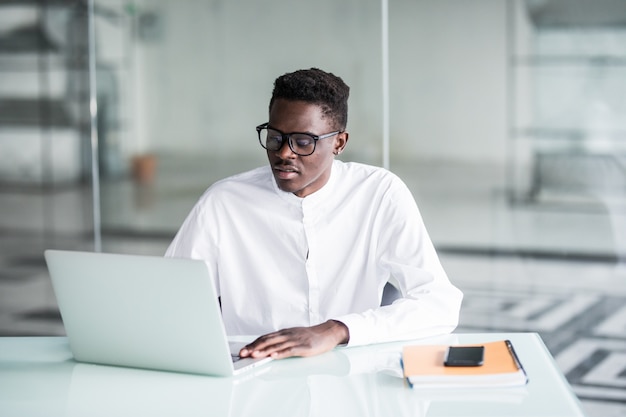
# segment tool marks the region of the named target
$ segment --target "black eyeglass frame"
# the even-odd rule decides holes
[[[261,145],[264,149],[269,150],[275,152],[281,149],[286,141],[291,151],[295,154],[301,156],[308,156],[314,153],[316,148],[317,142],[319,140],[334,136],[344,132],[343,130],[336,131],[321,135],[316,135],[306,132],[296,132],[284,133],[279,130],[269,126],[269,121],[256,127],[257,132],[259,141]],[[313,145],[314,143],[313,149],[309,154],[303,154],[295,151],[291,140],[291,136],[296,134],[309,136],[314,140]],[[279,147],[275,150],[269,149],[266,147],[261,137],[261,131],[264,129],[271,129],[277,132],[281,135],[282,140]]]

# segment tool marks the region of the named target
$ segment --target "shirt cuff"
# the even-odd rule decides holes
[[[366,345],[372,343],[373,343],[372,337],[367,335],[367,327],[364,318],[357,314],[350,314],[331,319],[343,323],[348,328],[349,336],[348,344],[342,344],[341,346],[349,347]]]

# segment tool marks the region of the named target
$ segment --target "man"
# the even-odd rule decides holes
[[[451,332],[457,325],[462,294],[449,281],[439,261],[411,193],[398,177],[384,169],[357,163],[344,163],[334,158],[346,148],[349,136],[346,130],[349,88],[339,77],[315,68],[286,74],[276,79],[269,107],[269,122],[256,127],[261,145],[266,149],[269,165],[216,182],[202,196],[185,221],[165,255],[205,260],[220,297],[223,319],[228,334],[263,335],[242,349],[239,356],[264,357],[310,356],[330,350],[339,345],[356,345],[431,336]],[[383,288],[392,279],[403,295],[391,305],[380,307]]]

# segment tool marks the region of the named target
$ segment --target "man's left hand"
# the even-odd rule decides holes
[[[338,345],[347,343],[349,339],[349,332],[347,326],[339,321],[330,320],[321,324],[310,327],[297,327],[285,329],[262,336],[258,338],[253,342],[245,346],[240,352],[240,357],[249,357],[258,358],[270,356],[275,359],[279,359],[294,356],[311,356],[323,353],[332,349]]]

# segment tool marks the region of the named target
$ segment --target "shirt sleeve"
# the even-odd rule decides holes
[[[377,263],[383,280],[391,279],[396,283],[403,296],[390,305],[333,318],[347,325],[350,335],[348,346],[428,337],[450,333],[455,329],[458,324],[462,293],[448,279],[425,227],[420,213],[413,197],[405,184],[401,183],[390,193],[386,206],[382,208],[383,225],[379,233],[377,254]]]
[[[167,249],[164,256],[169,257],[196,259],[205,261],[210,275],[215,285],[218,296],[221,294],[217,272],[217,258],[218,260],[217,246],[214,242],[214,238],[215,228],[207,224],[207,220],[211,218],[205,214],[208,209],[208,202],[205,194],[193,208],[183,223]]]

